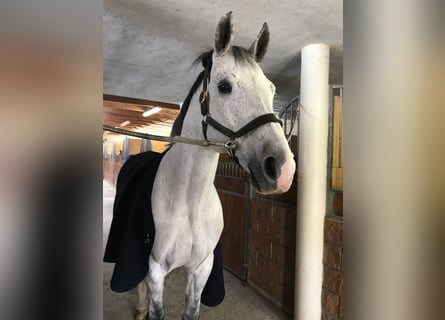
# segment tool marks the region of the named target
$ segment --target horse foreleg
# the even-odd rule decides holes
[[[150,292],[149,297],[149,313],[148,320],[164,320],[163,297],[164,280],[166,273],[160,264],[156,262],[150,257],[149,263],[150,267],[149,272],[147,277],[148,283],[148,287]]]
[[[188,275],[186,291],[186,307],[182,317],[183,320],[199,320],[199,312],[201,297],[202,292],[209,276],[213,265],[213,254],[209,255],[195,270],[189,270]]]
[[[145,320],[146,317],[148,313],[148,289],[146,280],[144,279],[137,287],[137,305],[136,312],[134,318],[136,320]]]

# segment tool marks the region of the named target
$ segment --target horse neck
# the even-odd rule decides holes
[[[202,140],[204,139],[204,136],[202,130],[201,122],[203,118],[201,114],[201,107],[199,103],[199,93],[203,89],[200,87],[194,95],[190,103],[189,107],[185,116],[182,128],[181,136],[183,137]]]
[[[199,95],[196,93],[191,102],[184,120],[181,136],[183,137],[201,140],[204,140],[204,136],[201,123],[203,117],[201,114],[201,107],[199,103]],[[216,171],[216,165],[220,154],[211,147],[206,147],[182,144],[181,146],[185,155],[192,157],[195,162],[205,161],[205,162],[209,161],[213,162],[214,166],[207,166],[203,163],[205,174],[215,175]]]
[[[187,203],[199,203],[199,197],[205,194],[207,190],[212,187],[217,167],[219,157],[219,153],[209,147],[178,143],[175,143],[167,154],[171,156],[170,160],[175,168],[174,184],[173,188],[180,186],[182,191],[176,193],[179,201],[183,201]],[[184,120],[181,136],[196,139],[204,139],[202,131],[201,122],[202,117],[200,112],[200,108],[198,98],[194,96]]]

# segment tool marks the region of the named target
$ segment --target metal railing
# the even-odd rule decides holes
[[[247,174],[245,170],[238,165],[233,162],[226,162],[220,161],[217,168],[216,175],[218,175],[228,177],[242,178],[243,179],[247,177]]]
[[[299,95],[293,98],[292,98],[290,102],[278,112],[278,117],[283,120],[283,129],[288,142],[290,142],[291,137],[296,125],[298,130],[298,123],[300,107],[300,99]]]

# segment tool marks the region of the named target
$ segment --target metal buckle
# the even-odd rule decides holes
[[[206,100],[207,95],[207,91],[202,91],[200,94],[199,100],[200,104],[203,104]]]
[[[236,147],[236,143],[234,141],[230,140],[228,141],[224,144],[224,148],[228,149],[229,150],[235,149]]]

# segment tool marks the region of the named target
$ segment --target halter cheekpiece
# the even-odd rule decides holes
[[[282,127],[282,121],[273,113],[266,113],[252,120],[240,129],[236,131],[234,131],[221,124],[211,117],[209,108],[210,98],[208,91],[208,85],[210,81],[210,71],[212,63],[211,60],[204,65],[205,69],[203,72],[204,74],[202,82],[202,92],[200,93],[199,100],[201,107],[201,113],[203,117],[202,126],[203,135],[205,140],[210,143],[207,137],[207,130],[209,125],[221,133],[229,138],[229,139],[224,145],[230,158],[238,163],[235,153],[237,145],[235,141],[236,139],[245,135],[249,132],[267,123],[272,122],[280,123]]]

